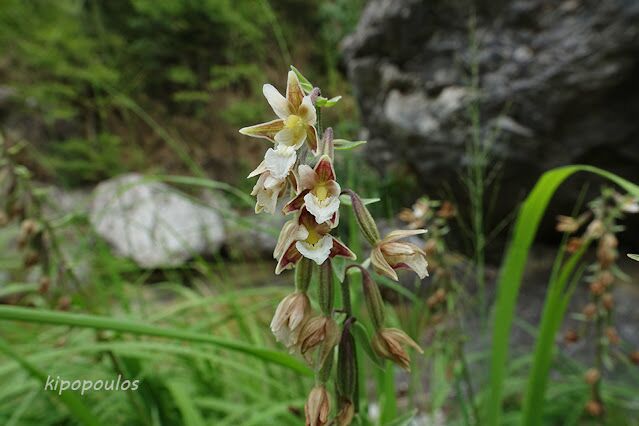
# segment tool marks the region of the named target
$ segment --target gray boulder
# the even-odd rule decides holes
[[[474,100],[480,106],[483,135],[495,134],[492,163],[501,165],[497,218],[504,217],[525,195],[542,172],[560,165],[584,163],[600,166],[637,182],[639,177],[639,2],[619,0],[552,0],[472,1],[372,0],[368,3],[355,32],[342,43],[345,63],[358,100],[369,143],[366,148],[368,160],[381,170],[399,162],[415,173],[422,191],[432,191],[448,181],[459,194],[459,171],[472,160],[465,155],[465,145],[472,138],[468,107]],[[577,191],[564,191],[554,200],[564,213],[569,213]],[[468,83],[472,63],[477,63],[480,91],[474,94]],[[476,12],[475,49],[468,24],[473,8]]]
[[[188,259],[198,255],[214,253],[220,248],[226,237],[223,222],[219,214],[213,209],[200,204],[164,183],[145,180],[144,176],[137,174],[126,174],[101,183],[95,188],[90,213],[90,221],[96,232],[113,246],[119,255],[133,259],[140,266],[146,268],[175,267],[181,265]]]

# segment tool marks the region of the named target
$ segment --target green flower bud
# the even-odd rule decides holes
[[[356,391],[357,379],[357,368],[354,338],[350,332],[350,323],[348,320],[344,326],[338,348],[337,375],[337,386],[338,396],[343,399],[352,400]]]
[[[325,315],[330,316],[332,313],[334,301],[334,283],[332,267],[330,259],[327,259],[319,268],[319,304],[322,311]]]
[[[374,219],[357,194],[349,189],[347,189],[342,192],[350,196],[353,209],[355,213],[356,219],[362,233],[371,245],[376,245],[380,240],[380,234]]]
[[[295,287],[299,292],[306,293],[311,282],[313,266],[313,262],[308,258],[302,257],[296,267],[295,274]]]

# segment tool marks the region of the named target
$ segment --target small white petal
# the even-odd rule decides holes
[[[311,193],[307,193],[304,198],[306,209],[314,216],[317,223],[321,224],[331,219],[336,211],[339,209],[340,203],[339,198],[332,196],[323,201],[319,201],[315,195]]]
[[[315,185],[317,181],[317,175],[313,169],[309,165],[303,164],[298,167],[299,183],[299,187],[302,189],[312,189]]]
[[[311,100],[310,96],[308,95],[304,97],[298,112],[300,116],[306,124],[312,125],[311,126],[315,125],[317,120],[315,108]]]
[[[285,146],[278,146],[276,150],[269,148],[266,153],[264,162],[266,169],[270,172],[271,176],[276,179],[283,179],[287,177],[296,160],[296,154],[293,148]]]
[[[290,105],[287,99],[279,93],[275,87],[269,84],[265,84],[263,87],[263,93],[268,102],[277,116],[282,119],[286,119],[291,113],[290,109]]]
[[[275,134],[274,139],[276,143],[299,149],[303,145],[306,140],[306,132],[295,131],[289,128],[284,128]]]
[[[329,256],[332,248],[333,242],[332,238],[328,235],[326,235],[315,244],[310,244],[304,241],[300,241],[296,242],[296,247],[299,252],[305,257],[312,260],[319,265],[323,264]]]

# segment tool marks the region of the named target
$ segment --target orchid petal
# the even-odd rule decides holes
[[[396,230],[389,233],[383,240],[383,242],[391,242],[396,241],[400,239],[412,236],[419,235],[427,233],[427,230],[423,229],[417,229],[415,230]]]
[[[281,131],[284,127],[284,120],[280,119],[276,119],[265,123],[263,123],[248,127],[245,127],[239,130],[240,133],[251,137],[262,138],[267,139],[273,141],[277,133]]]
[[[340,204],[339,197],[334,196],[327,199],[328,203],[320,202],[314,194],[309,192],[304,196],[304,200],[307,210],[314,216],[317,223],[321,224],[330,220],[339,209]]]
[[[312,102],[310,96],[304,96],[304,97],[298,110],[298,114],[304,121],[307,125],[314,126],[316,123],[317,119],[315,107]]]
[[[294,149],[286,146],[279,145],[276,149],[269,148],[266,153],[264,162],[267,169],[274,178],[279,179],[283,179],[287,177],[296,160],[296,154]]]
[[[386,276],[398,282],[398,277],[396,272],[394,270],[389,264],[381,252],[380,247],[375,247],[371,252],[370,258],[372,266],[376,273]]]
[[[338,256],[347,258],[352,260],[356,260],[357,256],[344,244],[340,241],[332,236],[328,235],[332,240],[332,245],[330,257],[334,257]]]
[[[310,149],[314,155],[316,155],[318,151],[318,136],[317,131],[315,127],[310,125],[306,125],[306,140],[308,144]]]
[[[293,71],[289,71],[288,75],[287,82],[286,98],[292,107],[294,113],[299,109],[301,104],[304,97],[303,91],[300,84],[297,76]]]
[[[291,113],[291,106],[287,99],[279,93],[279,91],[273,86],[269,84],[265,84],[263,87],[263,93],[268,102],[277,116],[282,119],[286,119]]]
[[[315,244],[310,244],[304,241],[297,241],[295,246],[300,253],[305,257],[312,260],[319,265],[323,264],[329,257],[333,246],[332,237],[329,235],[325,235]]]
[[[305,141],[307,137],[306,133],[302,132],[298,132],[294,129],[284,127],[279,131],[275,134],[273,140],[279,144],[291,147],[297,149],[302,146]]]
[[[296,263],[300,260],[302,256],[300,252],[296,249],[296,244],[294,241],[289,247],[279,260],[274,274],[278,275],[284,270],[288,269],[292,269]]]
[[[331,159],[327,155],[323,155],[315,166],[314,170],[317,175],[319,182],[325,182],[333,180],[334,181],[336,177],[333,165]]]
[[[317,176],[314,170],[310,166],[303,164],[298,167],[299,180],[298,182],[299,190],[306,189],[311,189],[315,187],[317,180]]]

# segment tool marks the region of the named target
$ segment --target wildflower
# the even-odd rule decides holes
[[[240,129],[240,133],[248,136],[267,139],[279,146],[281,145],[297,150],[306,142],[313,153],[317,151],[317,132],[315,126],[317,118],[315,109],[310,95],[305,97],[296,74],[290,70],[288,74],[286,97],[282,96],[272,85],[268,84],[263,85],[263,93],[278,118],[268,122]]]
[[[622,195],[618,193],[615,193],[614,196],[616,202],[619,207],[623,212],[628,213],[634,214],[635,213],[639,213],[639,198],[629,195]]]
[[[355,260],[356,256],[349,248],[330,234],[331,226],[327,223],[317,224],[313,216],[304,207],[300,212],[298,217],[297,224],[294,223],[284,227],[275,252],[278,262],[275,273],[278,274],[283,270],[292,268],[303,256],[314,261],[319,265],[325,262],[329,258],[340,256]]]
[[[403,268],[407,269],[411,269],[422,279],[428,275],[426,255],[422,249],[413,244],[404,242],[398,242],[397,240],[407,237],[426,233],[428,231],[421,229],[416,230],[399,230],[391,232],[383,239],[376,244],[371,253],[371,262],[375,271],[392,279],[398,282],[398,277],[395,270]]]
[[[585,235],[589,238],[593,239],[597,239],[601,237],[605,231],[605,227],[602,221],[598,219],[594,219],[589,225],[586,230],[586,231]]]
[[[570,329],[566,331],[564,335],[564,339],[565,343],[574,343],[578,341],[579,340],[579,336],[575,330]]]
[[[275,210],[278,199],[286,187],[287,181],[283,178],[277,178],[272,175],[270,171],[266,169],[265,160],[248,176],[250,178],[259,175],[258,180],[253,189],[251,195],[256,196],[256,201],[255,212],[259,213],[263,211],[273,214]]]
[[[597,250],[597,258],[600,264],[605,267],[609,266],[614,263],[618,256],[617,250],[618,242],[617,237],[612,233],[605,233],[601,238]]]
[[[601,376],[600,371],[594,368],[591,368],[586,371],[584,378],[587,384],[592,385],[596,384],[600,379]]]
[[[297,344],[301,330],[310,315],[311,308],[310,301],[306,293],[302,292],[295,292],[285,297],[280,303],[277,308],[270,325],[271,330],[275,336],[277,341],[282,342],[286,347],[291,348]]]
[[[330,410],[330,398],[325,386],[322,384],[320,385],[316,385],[311,391],[306,402],[305,407],[306,426],[323,426],[327,424]]]
[[[284,213],[290,213],[298,210],[305,206],[307,211],[313,215],[317,223],[320,224],[330,221],[332,228],[336,227],[338,222],[338,212],[340,204],[339,196],[341,191],[340,185],[336,181],[335,173],[331,159],[328,155],[323,155],[313,169],[307,165],[300,165],[298,169],[298,194],[284,208]]]
[[[557,222],[556,229],[558,232],[573,233],[577,231],[580,227],[580,223],[574,218],[569,216],[559,215],[557,218]]]
[[[614,327],[607,327],[605,331],[605,333],[609,343],[612,345],[617,345],[620,343],[621,339],[617,331]]]
[[[394,328],[384,328],[377,331],[373,337],[371,343],[373,349],[378,356],[389,359],[397,364],[405,370],[410,371],[410,360],[409,356],[402,345],[409,345],[423,355],[423,351],[416,342],[411,339],[408,335],[401,330]]]
[[[402,210],[399,214],[399,219],[407,223],[408,229],[416,229],[421,227],[425,224],[427,215],[429,213],[430,209],[427,199],[418,199],[413,205],[411,209],[406,208]]]
[[[339,328],[335,320],[329,316],[323,315],[314,317],[308,320],[304,325],[299,336],[298,345],[301,354],[310,362],[310,359],[307,353],[315,349],[319,349],[320,353],[319,358],[319,365],[322,365],[326,359],[332,352],[339,339]]]
[[[450,202],[445,200],[442,204],[442,205],[438,211],[437,212],[437,216],[438,216],[445,219],[449,219],[455,216],[456,214],[456,209],[454,205]]]
[[[594,417],[596,417],[600,416],[603,412],[603,407],[601,403],[595,400],[592,400],[588,401],[585,407],[585,411],[590,415]]]
[[[611,293],[605,293],[602,297],[602,303],[605,309],[609,311],[611,311],[614,307],[614,298]]]

